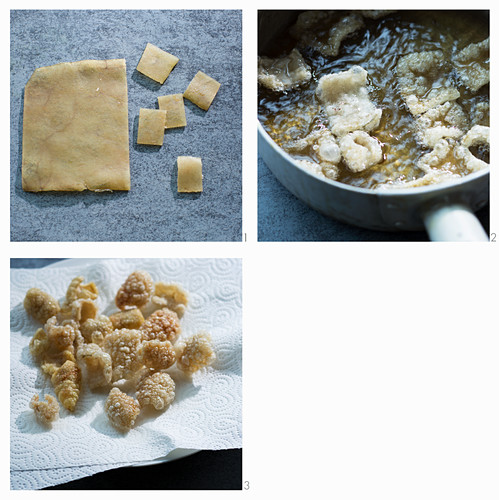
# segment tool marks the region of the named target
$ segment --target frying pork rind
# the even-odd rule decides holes
[[[59,414],[59,405],[56,399],[52,396],[48,394],[45,395],[45,401],[39,401],[39,395],[35,394],[32,398],[30,402],[30,406],[34,411],[36,417],[43,425],[49,426],[58,418]]]
[[[449,138],[458,139],[464,134],[464,130],[468,127],[468,118],[459,104],[454,101],[448,101],[429,110],[415,119],[418,136],[423,144],[430,147],[434,147],[437,142],[443,138]]]
[[[333,57],[337,56],[342,42],[351,35],[364,26],[364,21],[361,15],[355,14],[348,15],[334,22],[335,13],[318,11],[308,11],[299,15],[296,24],[291,27],[290,31],[293,36],[298,39],[298,44],[302,47],[310,47],[316,50],[322,55]],[[329,25],[329,29],[325,31],[319,27],[324,24]]]
[[[130,190],[128,112],[126,65],[124,59],[111,60],[90,60],[58,64],[36,69],[26,84],[24,96],[22,159],[22,186],[25,191],[84,191]]]
[[[137,66],[137,71],[157,82],[163,84],[179,60],[179,58],[165,51],[150,43],[147,44]]]
[[[344,163],[352,172],[360,172],[369,168],[381,162],[383,157],[381,145],[379,141],[365,132],[360,130],[349,133],[340,140],[340,148]]]
[[[137,387],[136,397],[141,407],[151,405],[157,410],[163,410],[169,406],[173,401],[175,397],[175,383],[169,374],[163,371],[158,371],[141,379],[138,384]]]
[[[476,125],[471,128],[461,140],[460,144],[456,147],[455,152],[456,157],[462,160],[468,169],[472,172],[478,171],[488,167],[488,163],[478,158],[471,152],[469,148],[479,146],[485,147],[488,151],[490,144],[489,136],[490,132],[490,128],[484,126]]]
[[[400,58],[397,64],[396,69],[400,92],[412,114],[418,115],[446,102],[455,100],[460,97],[460,92],[453,85],[450,77],[451,71],[441,50],[435,50],[409,54]]]
[[[470,44],[459,52],[452,59],[461,82],[473,92],[476,92],[490,81],[489,60],[489,37],[481,42]]]
[[[353,66],[349,70],[324,76],[319,80],[316,92],[318,98],[328,116],[330,129],[335,136],[341,137],[356,130],[371,131],[379,125],[382,113],[382,109],[377,109],[370,100],[367,85],[367,71],[359,66]]]
[[[121,431],[126,432],[130,430],[134,425],[136,419],[140,412],[140,405],[134,398],[124,393],[118,388],[115,387],[111,389],[104,406],[105,412],[108,417],[111,424]]]
[[[288,55],[280,58],[258,57],[258,80],[259,84],[271,90],[278,92],[286,91],[306,83],[310,81],[312,76],[310,67],[304,60],[301,54],[297,49],[293,49]]]

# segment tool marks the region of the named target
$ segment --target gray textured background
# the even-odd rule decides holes
[[[118,10],[68,11],[27,11],[11,11],[11,241],[241,241],[242,208],[241,195],[242,135],[241,77],[242,67],[241,10],[122,11]],[[131,191],[127,192],[103,193],[82,192],[26,193],[21,186],[22,114],[24,85],[37,67],[86,59],[109,59],[126,58],[127,65],[129,112]],[[199,69],[221,82],[221,87],[210,109],[205,112],[186,100],[187,127],[166,131],[163,147],[136,145],[138,112],[141,107],[157,108],[157,96],[182,92]],[[160,85],[134,70],[148,41],[177,56],[180,60],[164,84]],[[177,194],[176,189],[176,158],[181,155],[199,156],[203,159],[204,191],[200,194]]]

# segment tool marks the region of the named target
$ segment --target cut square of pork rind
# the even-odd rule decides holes
[[[150,43],[147,43],[146,47],[137,66],[137,71],[157,82],[163,84],[179,60],[179,58],[165,51]]]
[[[221,85],[219,82],[201,71],[198,72],[191,81],[188,86],[183,95],[197,106],[204,110],[208,110],[212,103]]]
[[[202,162],[201,158],[184,156],[179,156],[177,159],[177,170],[178,168],[177,186],[178,192],[199,192],[203,191],[203,185]]]
[[[81,191],[130,190],[127,80],[125,59],[110,60],[91,60],[63,63],[36,69],[26,85],[24,96],[22,159],[22,186],[25,191]]]
[[[409,54],[400,58],[396,67],[396,71],[400,92],[410,111],[414,115],[418,115],[446,102],[455,100],[460,97],[460,93],[450,79],[451,69],[448,65],[442,51],[436,50]]]
[[[166,110],[150,109],[141,108],[139,112],[139,120],[137,138],[137,143],[147,145],[155,145],[159,146],[163,145],[164,139],[166,115]]]
[[[182,94],[170,94],[172,95],[160,96],[158,98],[159,109],[166,111],[165,129],[182,127],[186,126],[186,117],[185,112],[184,99]]]

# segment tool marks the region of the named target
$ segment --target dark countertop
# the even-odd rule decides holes
[[[11,241],[242,241],[241,167],[242,161],[242,82],[242,18],[240,10],[174,10],[168,11],[86,10],[12,10],[11,15],[11,187]],[[131,187],[129,192],[101,193],[87,192],[59,192],[31,193],[23,191],[21,185],[22,118],[24,85],[37,67],[86,59],[108,59],[126,58],[129,104],[130,159]],[[161,148],[136,145],[139,108],[157,108],[157,96],[182,92],[199,69],[221,82],[221,87],[210,109],[205,112],[186,100],[187,127],[166,131],[164,144]],[[135,68],[148,41],[177,56],[180,60],[164,84],[160,85],[138,73]],[[203,159],[204,193],[177,194],[176,189],[176,158],[181,155],[198,156]]]
[[[258,241],[429,241],[426,232],[384,232],[368,230],[343,223],[327,217],[312,209],[288,191],[275,177],[265,164],[263,160],[259,157],[258,164]],[[489,233],[489,204],[476,214],[484,227],[486,232]]]

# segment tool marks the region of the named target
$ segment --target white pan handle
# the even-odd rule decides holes
[[[424,223],[430,239],[433,241],[489,241],[489,237],[483,228],[480,222],[472,211],[467,207],[463,205],[451,205],[447,206],[439,206],[432,209],[424,214]]]

